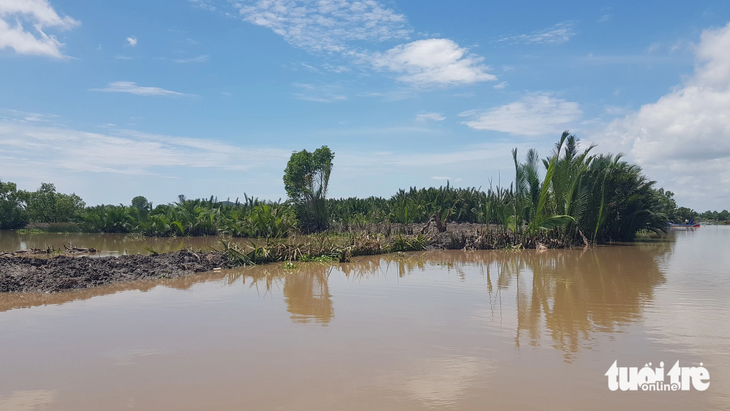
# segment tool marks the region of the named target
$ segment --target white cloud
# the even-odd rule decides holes
[[[267,27],[283,37],[286,41],[295,46],[315,51],[342,52],[348,50],[347,41],[380,41],[407,38],[410,32],[403,15],[397,13],[374,0],[353,1],[345,0],[247,0],[234,3],[244,20],[260,26]]]
[[[347,100],[347,96],[342,93],[342,87],[336,84],[316,86],[311,84],[295,83],[291,84],[302,91],[294,94],[294,97],[300,100],[324,103],[330,103]]]
[[[423,114],[419,114],[416,116],[416,120],[419,121],[442,121],[446,118],[439,113],[425,113]]]
[[[704,31],[696,51],[697,65],[693,76],[654,103],[644,105],[636,112],[611,122],[606,128],[595,135],[604,150],[626,153],[647,171],[650,177],[678,194],[679,198],[698,208],[709,208],[711,204],[719,208],[727,208],[730,201],[730,67],[730,23],[725,28]]]
[[[0,120],[20,122],[27,123],[46,122],[50,122],[56,120],[59,116],[51,114],[46,114],[27,112],[17,110],[7,109],[0,109]]]
[[[459,115],[469,117],[473,119],[462,123],[477,130],[491,130],[509,133],[515,135],[532,136],[555,135],[576,124],[582,113],[577,103],[555,98],[545,93],[526,96],[515,102],[487,110],[474,110],[465,112]]]
[[[174,62],[182,64],[189,63],[203,63],[208,61],[210,56],[208,55],[201,55],[196,57],[188,59],[177,59],[173,60]]]
[[[493,86],[494,89],[502,90],[505,89],[508,83],[506,82],[502,82]]]
[[[458,182],[462,181],[462,179],[461,178],[457,178],[455,179],[450,177],[440,176],[435,176],[431,177],[432,180],[441,181],[446,181],[455,183]]]
[[[292,86],[308,90],[314,90],[316,87],[314,85],[301,83],[293,83]]]
[[[109,129],[100,133],[62,127],[12,121],[0,121],[0,153],[7,157],[0,161],[0,173],[4,180],[16,182],[25,189],[34,189],[42,182],[54,182],[64,192],[75,191],[91,204],[128,202],[134,195],[148,195],[152,201],[173,201],[177,194],[184,193],[191,197],[216,195],[237,197],[245,191],[275,199],[283,194],[280,171],[284,168],[291,153],[290,149],[232,145],[222,141],[148,134],[134,131]],[[227,179],[221,175],[236,176]]]
[[[448,39],[429,39],[416,41],[393,48],[384,53],[373,53],[365,57],[375,67],[379,69],[385,69],[402,74],[397,80],[420,85],[447,85],[470,84],[483,81],[493,81],[497,79],[494,75],[487,73],[488,67],[482,64],[483,58],[469,53],[468,49],[460,47],[457,43]]]
[[[191,95],[155,87],[145,87],[139,86],[134,82],[121,81],[109,83],[108,87],[99,89],[90,89],[90,91],[126,93],[147,96],[165,96],[170,97],[191,96]]]
[[[418,94],[409,88],[407,89],[399,89],[390,91],[378,92],[373,91],[371,92],[359,93],[357,97],[380,98],[388,102],[396,101],[400,101],[409,99],[417,97]]]
[[[211,11],[215,11],[216,7],[210,4],[208,1],[204,0],[188,0],[195,6],[202,9]]]
[[[217,140],[158,135],[119,129],[112,124],[93,128],[93,132],[67,127],[57,116],[50,122],[24,121],[29,113],[7,113],[8,118],[2,120],[3,111],[0,115],[0,174],[4,181],[15,181],[22,189],[35,190],[41,182],[55,182],[61,192],[76,192],[90,204],[127,202],[140,193],[156,203],[172,201],[182,192],[192,198],[217,195],[221,198],[242,196],[244,192],[272,200],[285,196],[280,176],[293,149],[301,149],[300,143],[278,143],[267,146],[249,146]],[[496,184],[499,170],[511,170],[510,149],[516,146],[523,152],[530,147],[524,142],[496,142],[452,151],[426,146],[427,152],[412,149],[383,152],[379,150],[369,151],[368,145],[354,146],[347,144],[338,148],[331,188],[332,196],[389,196],[402,186],[439,184],[430,176],[450,176],[449,180],[467,186],[479,186],[487,183],[486,176],[494,176]],[[319,134],[323,138],[336,137],[356,141],[375,135],[398,137],[433,135],[434,131],[427,128],[402,127],[393,129],[333,130],[331,134]],[[260,136],[240,135],[234,141],[267,141]]]
[[[336,65],[326,64],[322,67],[326,70],[330,72],[337,73],[337,74],[351,71],[352,70],[348,67],[340,65],[334,66]]]
[[[605,114],[614,116],[623,115],[624,115],[630,112],[629,108],[619,106],[609,105],[604,108],[604,110]]]
[[[518,43],[535,44],[558,44],[566,42],[576,34],[573,28],[573,22],[561,22],[552,27],[527,34],[523,34],[509,37],[504,37],[498,41],[506,41]]]
[[[126,39],[129,44],[129,45],[133,47],[137,45],[138,41],[136,37],[129,37]]]
[[[61,17],[51,6],[47,0],[1,0],[0,5],[0,49],[11,48],[18,54],[46,56],[56,58],[65,58],[61,50],[64,45],[53,35],[48,35],[44,30],[51,28],[62,30],[68,30],[80,24],[79,22],[68,16]],[[27,29],[28,25],[33,27],[35,34]]]
[[[401,45],[384,52],[369,51],[361,47],[362,42],[377,42],[399,40],[408,40],[412,32],[405,17],[375,0],[242,0],[231,2],[245,21],[270,29],[294,46],[315,52],[338,53],[356,63],[370,65],[377,69],[400,73],[398,80],[416,85],[456,85],[495,80],[495,76],[486,72],[489,68],[481,63],[483,58],[473,54],[450,39],[427,39]],[[323,69],[339,73],[349,71],[349,67],[325,65]],[[320,72],[316,68],[304,65],[313,71]],[[199,6],[202,1],[190,0]]]
[[[167,167],[180,166],[201,168],[208,167],[235,170],[246,170],[251,168],[253,163],[261,163],[261,157],[286,158],[291,152],[287,150],[242,148],[213,140],[206,140],[149,134],[126,130],[120,130],[112,134],[103,134],[56,127],[48,127],[0,122],[0,146],[5,150],[19,151],[31,156],[37,161],[54,167],[71,171],[92,172],[103,172],[123,174],[148,174],[156,167]]]
[[[331,103],[339,101],[343,101],[347,100],[347,97],[343,95],[337,95],[321,96],[323,97],[313,95],[309,95],[298,93],[294,95],[296,99],[307,101],[325,103]]]

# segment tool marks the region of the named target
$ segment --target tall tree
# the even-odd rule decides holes
[[[10,182],[4,183],[0,180],[0,229],[14,229],[24,227],[28,222],[28,217],[25,208],[25,200],[27,193],[23,191],[18,191],[15,183]]]
[[[325,145],[312,152],[304,150],[293,153],[287,165],[283,179],[287,193],[291,200],[300,205],[300,218],[306,229],[313,230],[327,229],[326,197],[335,154]]]

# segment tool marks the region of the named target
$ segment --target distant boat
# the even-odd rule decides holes
[[[669,227],[672,228],[699,228],[700,226],[700,224],[679,224],[669,223]]]

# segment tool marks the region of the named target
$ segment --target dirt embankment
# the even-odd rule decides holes
[[[60,256],[53,258],[15,257],[0,257],[0,292],[53,292],[94,287],[114,283],[165,278],[173,278],[227,267],[228,261],[222,253],[197,253],[187,250],[158,255],[135,255],[95,258]]]
[[[116,283],[181,277],[192,274],[212,271],[217,268],[228,268],[235,263],[222,252],[196,252],[185,250],[157,255],[130,255],[118,257],[104,257],[96,258],[72,256],[85,253],[94,254],[94,249],[68,249],[65,255],[49,258],[55,250],[47,249],[0,254],[0,293],[13,292],[55,292],[78,289],[83,289]],[[502,229],[472,224],[449,224],[448,231],[436,232],[426,225],[407,227],[404,234],[410,239],[415,239],[417,235],[423,233],[427,239],[425,249],[430,250],[459,249],[467,250],[568,248],[588,245],[586,239],[564,238],[546,233],[516,235]],[[279,244],[266,251],[267,256],[275,251],[279,253],[278,259],[270,259],[262,262],[296,260],[305,249],[308,255],[317,256],[345,253],[355,255],[379,254],[393,249],[394,236],[384,240],[379,237],[364,242],[354,249],[335,246],[325,249],[322,242],[318,251],[312,242],[302,245]],[[238,253],[252,261],[261,256]],[[410,244],[399,244],[406,247],[413,246],[414,251],[422,246]]]

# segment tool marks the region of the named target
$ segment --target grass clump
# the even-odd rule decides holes
[[[232,266],[248,266],[274,262],[284,262],[289,265],[295,262],[318,262],[322,263],[343,262],[349,262],[351,257],[362,255],[373,255],[389,253],[424,250],[431,240],[423,235],[410,237],[400,235],[394,239],[379,235],[373,235],[353,234],[347,237],[318,234],[301,238],[299,242],[288,239],[268,239],[263,245],[252,241],[249,245],[241,245],[232,241],[222,240],[222,251]]]
[[[329,255],[313,256],[307,254],[303,254],[299,259],[299,261],[304,262],[312,262],[329,263],[335,260],[336,259]]]

